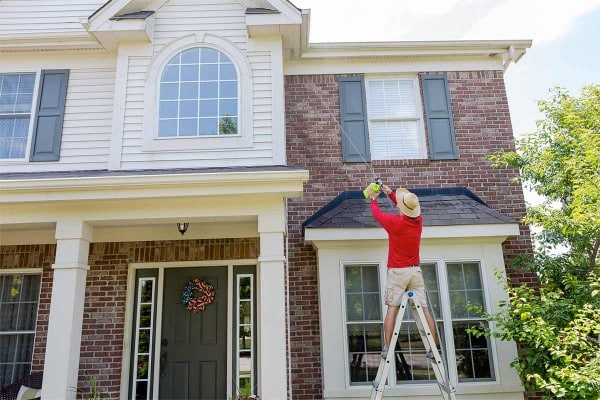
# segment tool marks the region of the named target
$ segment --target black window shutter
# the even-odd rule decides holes
[[[35,109],[31,154],[30,161],[57,161],[59,157],[67,88],[69,70],[41,70],[40,82],[37,105]]]
[[[456,144],[448,84],[448,82],[446,74],[424,74],[422,78],[423,92],[430,153],[430,159],[435,160],[458,159],[458,152]]]
[[[368,131],[368,126],[364,80],[362,76],[345,76],[338,79],[339,89],[340,115],[342,131],[342,150],[344,162],[359,162],[370,161],[370,157]]]

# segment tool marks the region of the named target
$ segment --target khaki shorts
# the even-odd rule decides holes
[[[387,273],[387,281],[385,295],[385,305],[398,306],[401,304],[403,295],[408,291],[412,291],[414,294],[413,298],[415,303],[427,307],[424,281],[421,269],[419,266],[411,266],[413,267],[395,268],[388,268]]]

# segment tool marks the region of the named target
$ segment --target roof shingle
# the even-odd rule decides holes
[[[483,224],[497,224],[516,223],[512,219],[492,209],[469,190],[465,188],[438,188],[436,189],[416,189],[410,190],[419,197],[424,226],[478,225]],[[303,228],[371,228],[380,226],[371,215],[369,200],[365,199],[361,191],[347,191],[342,193],[308,219],[303,224]],[[378,203],[382,211],[398,213],[390,199],[383,193],[378,199]]]

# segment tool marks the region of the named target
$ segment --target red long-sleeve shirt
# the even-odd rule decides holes
[[[374,217],[388,233],[389,239],[388,260],[386,265],[390,268],[401,268],[420,264],[420,257],[419,252],[423,221],[422,216],[416,218],[412,218],[402,214],[398,215],[394,214],[385,213],[380,210],[378,205],[377,200],[371,200],[371,210]],[[389,196],[392,201],[396,204],[396,197],[393,191]]]

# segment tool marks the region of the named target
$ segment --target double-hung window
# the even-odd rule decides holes
[[[69,70],[42,70],[39,76],[39,83],[36,88],[36,73],[0,73],[0,160],[22,161],[28,158],[32,161],[59,161]],[[29,141],[31,145],[28,152],[28,145]]]
[[[36,325],[40,285],[40,274],[23,274],[0,274],[0,387],[4,387],[25,376],[30,374]]]
[[[348,163],[377,161],[422,159],[439,160],[452,160],[458,158],[458,149],[456,143],[448,79],[446,74],[415,74],[414,76],[364,77],[359,75],[351,76],[343,76],[339,78],[340,116],[343,161]]]
[[[350,381],[351,385],[366,384],[375,379],[383,342],[382,315],[379,276],[379,269],[377,264],[370,265],[348,265],[344,267],[344,282],[346,313],[346,323],[348,350],[348,361]]]
[[[426,157],[426,149],[417,78],[402,78],[400,79],[367,79],[366,83],[367,91],[367,109],[369,132],[369,143],[371,151],[371,160],[422,159]]]
[[[32,73],[16,73],[12,74],[0,74],[0,159],[24,159],[26,156],[26,151],[30,128],[31,116],[36,74]]]

